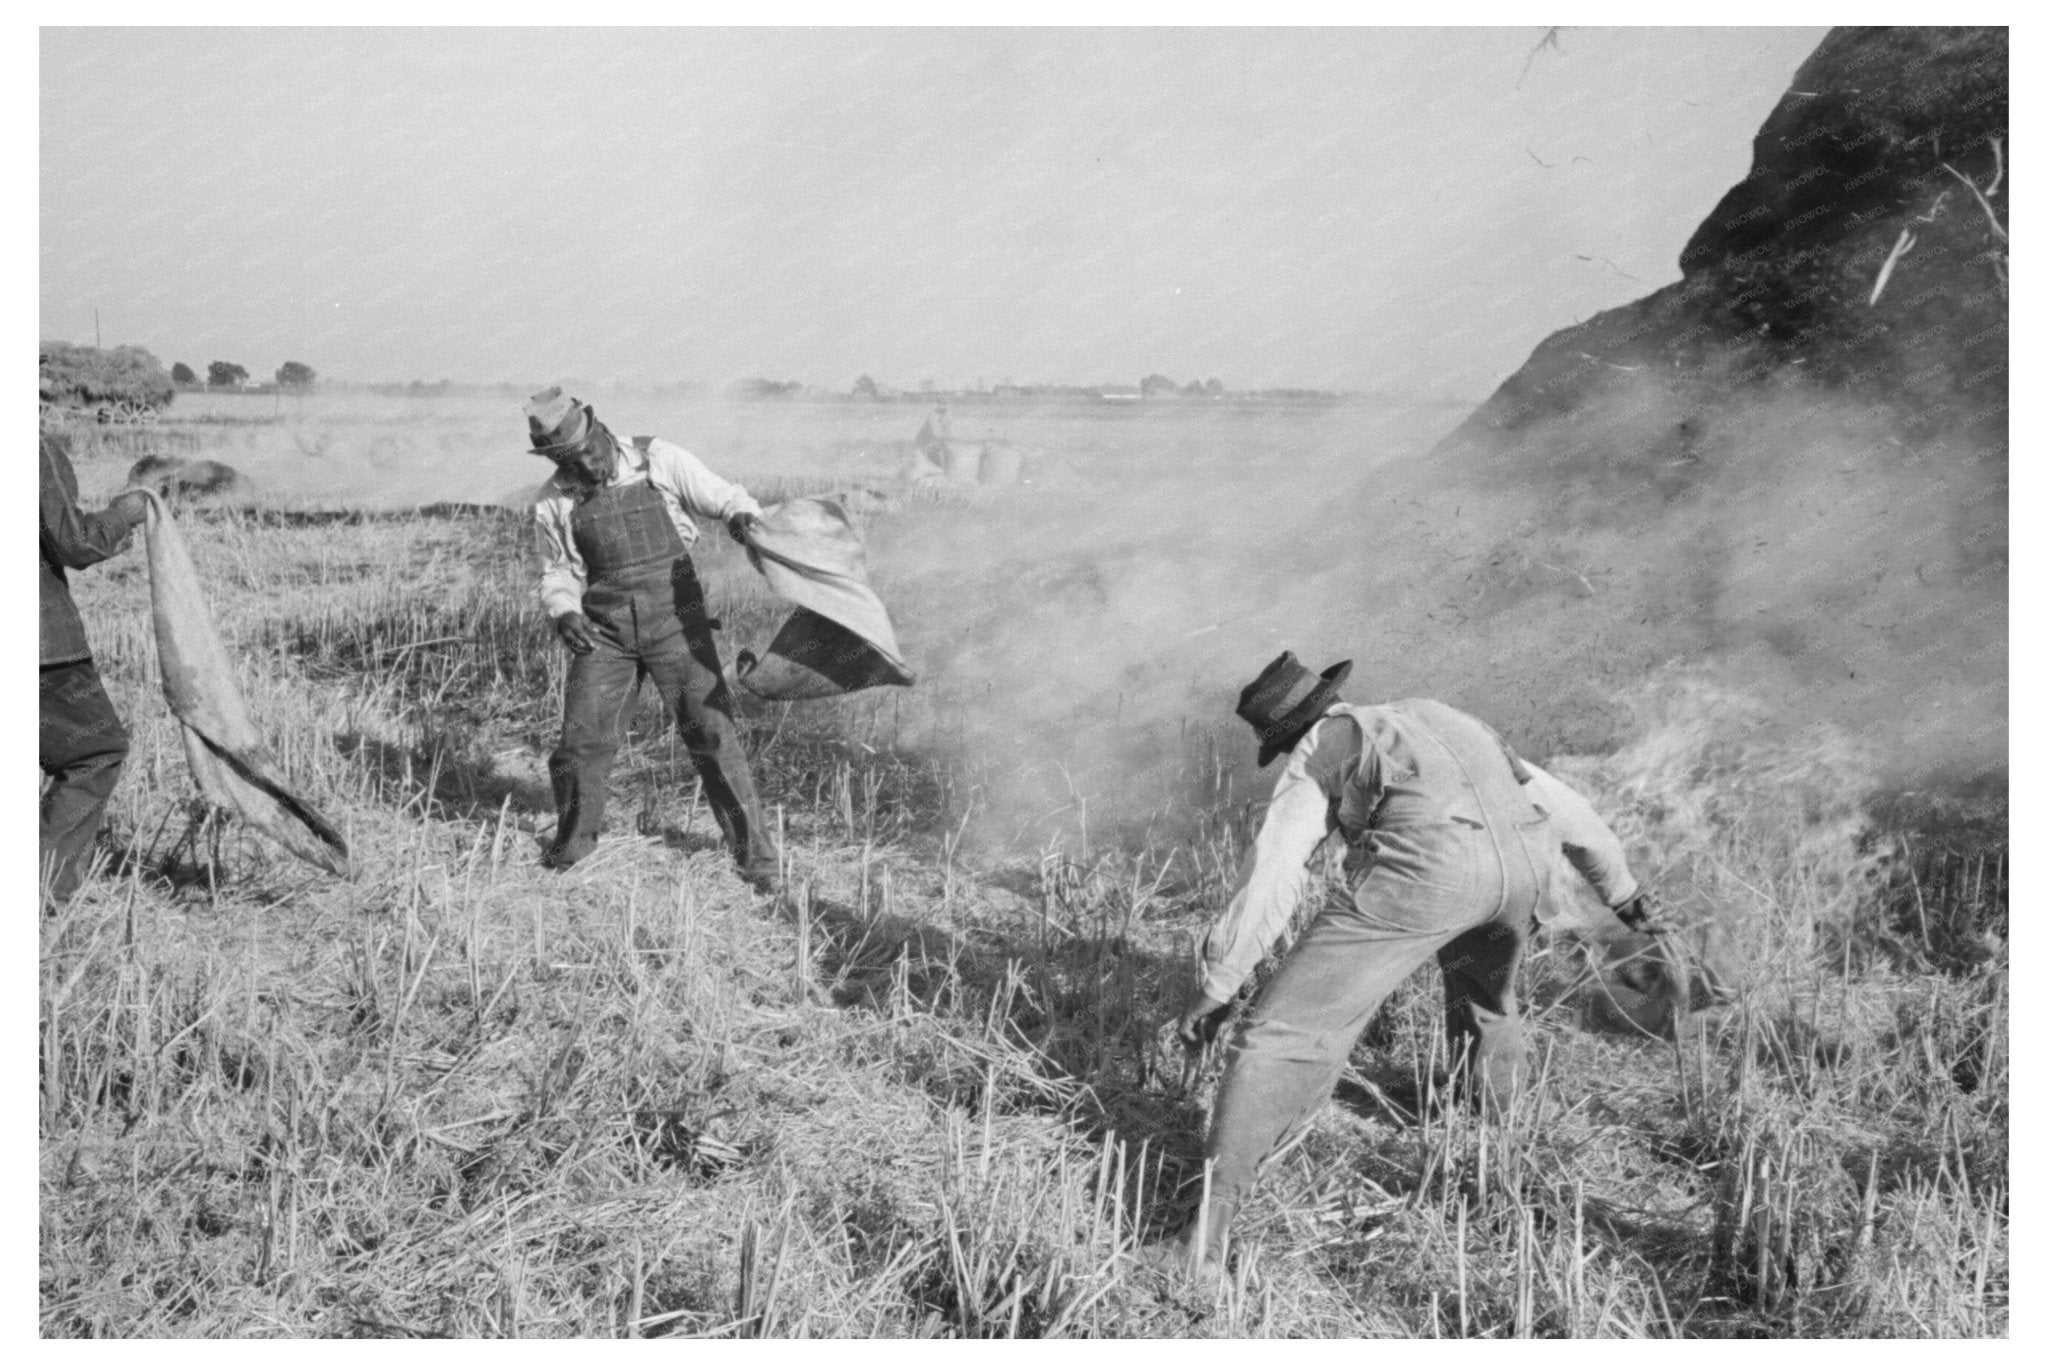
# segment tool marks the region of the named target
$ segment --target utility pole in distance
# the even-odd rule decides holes
[[[101,343],[99,309],[94,308],[95,324],[95,350],[102,349]]]

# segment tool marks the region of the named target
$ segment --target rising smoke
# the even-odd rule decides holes
[[[1676,666],[1750,701],[1729,724],[1838,729],[1872,754],[1871,769],[1891,786],[1968,781],[2005,764],[2004,421],[1931,428],[1886,407],[1790,382],[1745,380],[1730,371],[1679,394],[1647,378],[1603,388],[1598,401],[1500,438],[1443,440],[1458,412],[1380,402],[1280,411],[1205,405],[1056,419],[1021,408],[987,420],[1047,449],[1030,484],[936,499],[907,496],[884,468],[822,432],[846,421],[838,411],[749,445],[731,413],[622,411],[624,422],[675,435],[732,478],[811,473],[884,488],[891,513],[868,517],[869,561],[921,683],[905,700],[905,738],[970,775],[976,841],[1008,848],[1076,835],[1173,834],[1222,801],[1263,797],[1248,731],[1231,716],[1239,687],[1284,647],[1315,668],[1353,659],[1348,700],[1432,695],[1486,718],[1534,757],[1607,752],[1640,737],[1630,697]],[[266,503],[391,507],[453,501],[520,505],[547,470],[522,452],[515,401],[484,397],[352,405],[346,417],[241,428],[207,451],[249,474]]]
[[[1094,829],[1170,830],[1214,789],[1215,750],[1238,797],[1264,795],[1247,731],[1231,717],[1237,688],[1283,647],[1314,667],[1355,659],[1349,700],[1432,695],[1485,717],[1534,756],[1607,752],[1640,737],[1632,702],[1647,681],[1679,669],[1744,700],[1724,717],[1730,728],[1847,740],[1866,752],[1874,789],[2001,779],[2005,762],[2006,522],[2003,422],[1935,430],[1888,407],[1788,381],[1747,382],[1731,369],[1683,398],[1651,380],[1606,388],[1598,404],[1519,431],[1513,441],[1436,443],[1430,414],[1354,413],[1307,442],[1215,436],[1220,455],[1180,448],[1160,465],[1091,460],[1073,487],[890,522],[876,551],[912,651],[923,654],[931,735],[977,765],[993,826],[1042,832],[1049,811],[1072,823],[1085,796]]]

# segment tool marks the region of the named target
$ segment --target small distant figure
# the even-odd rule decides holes
[[[902,473],[903,482],[914,485],[927,480],[944,480],[953,484],[967,486],[1011,485],[1020,482],[1027,467],[1040,459],[1043,453],[1000,438],[959,441],[953,439],[947,405],[942,398],[920,426]]]
[[[549,761],[559,821],[543,865],[563,870],[590,854],[600,836],[621,713],[640,677],[649,676],[677,717],[679,732],[699,773],[705,796],[745,881],[766,892],[778,884],[780,854],[762,811],[737,727],[706,603],[688,551],[699,533],[691,515],[718,518],[743,546],[760,520],[761,507],[742,486],[721,479],[688,451],[650,436],[622,445],[586,404],[554,387],[534,396],[525,409],[533,451],[557,465],[534,509],[542,558],[541,601],[570,653],[561,743]]]
[[[937,471],[943,472],[947,462],[951,434],[949,416],[941,403],[923,422],[915,437],[916,452]]]
[[[1543,802],[1536,775],[1486,723],[1435,700],[1409,699],[1368,706],[1345,705],[1337,691],[1351,670],[1348,660],[1316,675],[1285,652],[1242,691],[1237,711],[1258,736],[1260,766],[1288,755],[1236,894],[1206,937],[1204,979],[1188,1000],[1175,1029],[1183,1045],[1198,1049],[1214,1039],[1229,1003],[1286,927],[1306,885],[1308,860],[1333,832],[1346,840],[1351,895],[1320,913],[1257,999],[1231,1046],[1206,1148],[1212,1169],[1207,1210],[1177,1238],[1148,1247],[1142,1259],[1159,1267],[1220,1266],[1229,1227],[1265,1159],[1291,1137],[1330,1094],[1357,1039],[1389,994],[1431,956],[1442,966],[1453,1080],[1482,1106],[1500,1106],[1525,1082],[1529,1059],[1515,1000],[1515,975],[1559,850],[1626,925],[1649,924],[1652,911],[1611,832],[1584,803]]]
[[[45,432],[39,442],[40,603],[39,764],[46,780],[39,807],[39,851],[46,907],[53,910],[76,895],[89,868],[106,808],[129,750],[128,735],[104,688],[68,585],[67,571],[85,568],[125,551],[147,512],[147,496],[135,490],[122,493],[104,510],[87,514],[77,504],[77,483],[64,435]]]

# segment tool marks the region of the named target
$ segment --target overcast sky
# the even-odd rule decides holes
[[[106,343],[142,343],[168,362],[237,361],[263,377],[288,358],[344,379],[706,381],[756,375],[844,387],[862,372],[896,386],[1218,377],[1233,387],[1304,386],[1481,398],[1549,331],[1672,281],[1685,237],[1748,164],[1750,139],[1824,29],[1565,29],[1550,47],[1537,29],[42,30],[41,45],[41,336],[90,343],[96,307]]]

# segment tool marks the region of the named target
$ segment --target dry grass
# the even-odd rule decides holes
[[[2007,1002],[2002,945],[1984,937],[2004,883],[1894,859],[1859,826],[1854,759],[1815,735],[1775,736],[1675,679],[1642,692],[1634,747],[1567,766],[1663,865],[1682,903],[1726,916],[1747,964],[1742,999],[1664,1039],[1583,1028],[1590,948],[1553,942],[1529,966],[1546,1084],[1498,1123],[1433,1104],[1439,1009],[1432,973],[1411,982],[1372,1027],[1335,1102],[1259,1187],[1221,1282],[1198,1287],[1137,1270],[1126,1253],[1178,1224],[1200,1190],[1199,1134],[1218,1059],[1186,1064],[1157,1038],[1255,815],[1213,730],[1192,725],[1182,741],[1185,839],[973,855],[974,777],[916,740],[918,692],[746,715],[764,795],[785,825],[788,892],[762,903],[731,875],[680,749],[645,701],[617,770],[613,825],[598,855],[561,877],[534,862],[553,815],[543,767],[559,718],[560,657],[532,603],[523,527],[486,515],[335,520],[210,514],[191,540],[286,772],[346,828],[362,872],[333,883],[198,815],[153,675],[141,565],[132,557],[80,577],[79,598],[136,747],[110,822],[111,868],[41,935],[41,1328],[59,1336],[2000,1335],[2007,1329]],[[734,639],[764,628],[773,611],[723,542],[705,541],[706,581]],[[919,516],[918,499],[896,499],[870,515]]]

